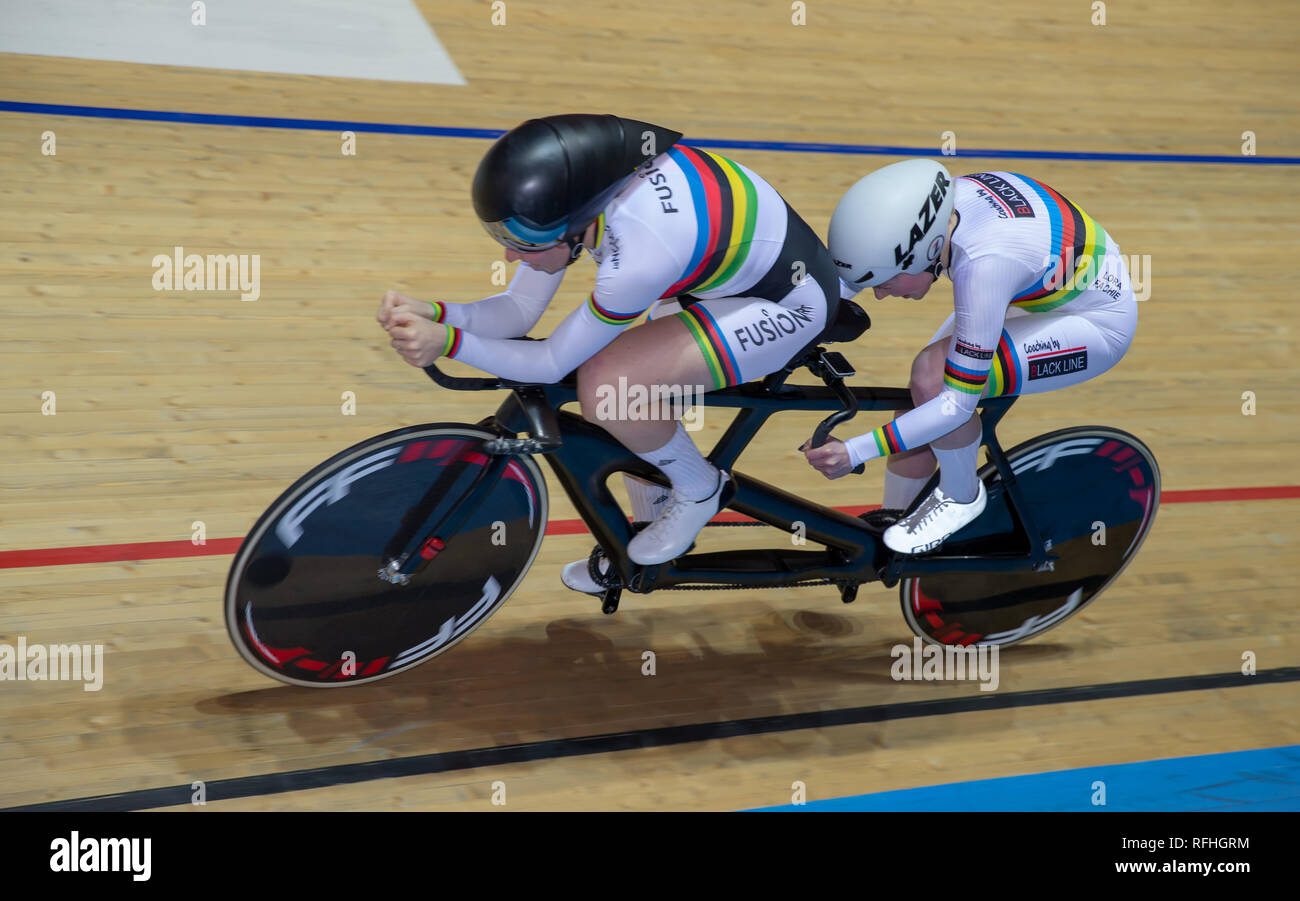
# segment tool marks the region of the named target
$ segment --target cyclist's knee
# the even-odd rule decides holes
[[[601,397],[600,385],[609,383],[608,364],[603,358],[604,354],[598,353],[580,366],[577,372],[577,389],[582,417],[588,421],[595,422]]]
[[[889,471],[906,478],[925,478],[934,472],[935,458],[929,446],[925,445],[920,447],[896,453],[889,456],[886,464]]]
[[[908,387],[915,405],[920,405],[938,396],[942,390],[946,348],[943,343],[937,343],[927,347],[917,354],[913,362]]]

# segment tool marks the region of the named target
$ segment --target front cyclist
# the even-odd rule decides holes
[[[507,248],[507,261],[522,261],[506,292],[474,303],[419,303],[390,292],[377,315],[402,358],[421,368],[446,355],[508,380],[554,383],[576,369],[582,413],[663,473],[671,485],[671,495],[641,480],[627,479],[636,520],[653,520],[628,543],[629,557],[641,565],[664,563],[686,552],[700,529],[730,498],[729,476],[706,461],[676,417],[598,419],[600,386],[649,385],[724,387],[769,375],[818,338],[839,300],[836,270],[819,238],[769,184],[745,167],[714,154],[676,144],[680,133],[616,116],[561,115],[527,121],[498,140],[483,158],[473,181],[474,208],[489,233]],[[535,325],[584,246],[598,265],[594,291],[542,341],[516,341]],[[579,591],[601,592],[583,559],[564,568],[564,584]],[[658,317],[629,328],[648,309],[669,298],[655,310]]]
[[[931,550],[982,513],[988,497],[976,473],[981,424],[974,412],[981,397],[1038,393],[1076,384],[1098,376],[1116,364],[1130,346],[1136,328],[1137,304],[1118,246],[1094,220],[1054,189],[1036,180],[1007,172],[986,172],[952,178],[944,167],[931,160],[911,160],[887,166],[858,181],[839,202],[829,227],[829,246],[844,283],[857,290],[871,286],[879,300],[891,295],[920,300],[944,271],[952,278],[955,310],[913,362],[909,386],[915,407],[874,432],[806,451],[809,462],[829,478],[838,478],[869,458],[888,456],[883,508],[905,510],[939,464],[940,483],[917,509],[885,530],[882,540],[896,552],[912,554]]]

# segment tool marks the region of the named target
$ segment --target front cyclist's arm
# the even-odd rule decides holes
[[[584,304],[564,319],[548,338],[537,341],[521,341],[485,337],[453,327],[448,327],[446,348],[443,355],[469,364],[499,377],[515,381],[547,384],[557,382],[611,342],[655,300],[651,296],[633,300],[625,295],[625,303],[603,307],[592,294]]]
[[[620,223],[622,248],[621,265],[616,270],[610,261],[599,267],[595,288],[584,304],[567,316],[547,339],[536,341],[517,341],[494,339],[453,328],[448,330],[445,354],[498,376],[515,381],[553,383],[563,378],[610,343],[660,297],[679,275],[680,265],[660,239],[640,221],[625,219]]]
[[[551,274],[533,268],[526,262],[521,262],[505,292],[476,302],[460,303],[431,301],[433,313],[432,320],[488,338],[512,338],[526,335],[536,324],[552,299],[564,276],[564,270]]]
[[[1034,276],[1019,262],[998,257],[985,257],[953,270],[955,318],[945,363],[943,388],[935,398],[903,414],[891,422],[871,432],[845,441],[851,464],[855,467],[867,460],[923,446],[945,435],[964,424],[975,411],[982,396],[998,346],[1009,301]]]

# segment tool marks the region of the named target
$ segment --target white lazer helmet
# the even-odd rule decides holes
[[[943,249],[954,201],[953,180],[945,167],[932,160],[914,159],[888,165],[864,177],[851,187],[839,202],[831,218],[828,237],[829,250],[843,280],[858,288],[877,286],[901,272],[913,274],[936,267]]]

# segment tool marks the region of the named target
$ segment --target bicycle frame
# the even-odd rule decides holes
[[[858,584],[878,580],[890,587],[906,576],[958,570],[1007,571],[1037,568],[1056,558],[1046,550],[995,435],[995,426],[1017,398],[988,398],[981,404],[982,440],[1000,474],[1016,531],[1008,535],[1008,554],[899,556],[885,546],[878,533],[863,520],[800,497],[732,469],[736,460],[770,417],[780,411],[836,411],[817,428],[820,438],[859,410],[903,410],[913,406],[906,388],[848,387],[820,355],[799,362],[821,377],[826,386],[785,385],[793,365],[760,381],[709,392],[706,397],[709,406],[738,408],[735,418],[707,456],[714,465],[729,470],[737,488],[728,508],[790,534],[801,523],[803,537],[824,546],[824,550],[802,550],[791,547],[687,554],[669,563],[651,566],[636,565],[626,554],[633,527],[605,483],[615,472],[626,472],[666,486],[663,474],[624,447],[605,430],[560,407],[578,400],[573,384],[520,385],[493,379],[452,378],[431,365],[425,371],[438,383],[457,390],[511,389],[495,414],[479,424],[503,436],[483,446],[489,454],[543,454],[580,515],[607,556],[622,586],[639,594],[683,584],[778,586],[825,579],[839,585],[845,602],[853,600]],[[610,588],[605,595],[605,612],[617,609],[619,588]]]

